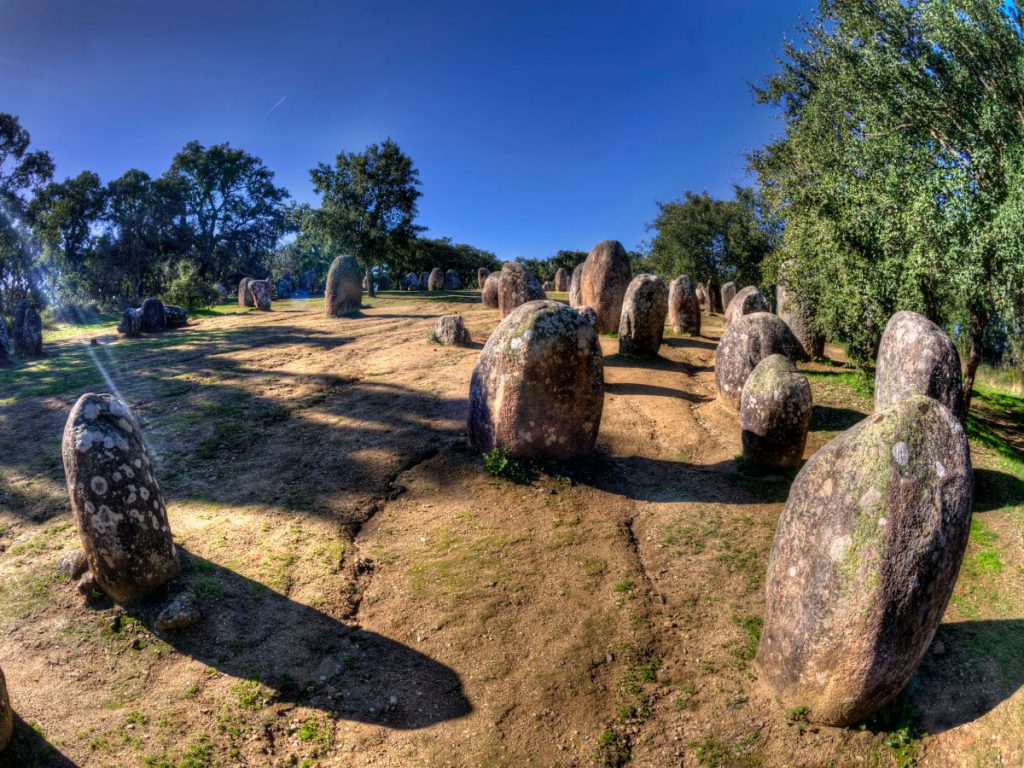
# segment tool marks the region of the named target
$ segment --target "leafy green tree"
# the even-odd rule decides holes
[[[321,196],[321,207],[312,215],[310,233],[317,237],[329,253],[335,255],[348,250],[363,264],[372,297],[374,265],[399,262],[420,229],[416,226],[417,200],[421,196],[419,174],[412,161],[393,140],[388,139],[380,144],[373,144],[360,153],[339,153],[333,166],[322,162],[310,172],[315,191]]]
[[[197,141],[190,141],[174,158],[163,179],[167,189],[182,197],[184,218],[189,228],[190,255],[206,279],[232,283],[246,275],[261,276],[266,274],[266,260],[286,228],[285,201],[290,197],[286,189],[273,185],[274,175],[258,157],[224,143],[205,147]]]
[[[12,313],[14,307],[21,299],[34,293],[38,299],[39,285],[35,251],[27,225],[28,201],[35,192],[52,178],[55,167],[51,156],[45,151],[30,151],[30,133],[21,126],[17,116],[0,112],[0,315]]]
[[[1024,30],[1017,6],[982,0],[822,0],[814,17],[803,28],[803,41],[787,45],[777,71],[755,90],[757,100],[780,109],[786,134],[750,157],[767,201],[786,225],[774,267],[787,261],[787,278],[816,303],[819,328],[847,341],[855,358],[871,359],[888,316],[901,309],[917,310],[950,329],[966,345],[965,402],[968,406],[986,329],[996,315],[1018,328],[1024,307]]]
[[[165,299],[169,303],[181,306],[190,311],[195,311],[205,309],[216,303],[218,299],[218,292],[209,281],[203,278],[195,264],[188,261],[178,261],[173,267],[164,292]]]

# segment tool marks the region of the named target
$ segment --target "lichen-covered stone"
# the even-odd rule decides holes
[[[962,378],[959,355],[948,335],[938,326],[920,314],[904,311],[893,315],[888,322],[880,343],[876,365],[875,410],[880,411],[911,395],[918,394],[929,396],[940,401],[962,420],[963,400]]]
[[[265,279],[257,280],[253,279],[248,284],[248,290],[256,309],[262,311],[271,311],[272,307],[272,286],[270,281]]]
[[[583,306],[582,295],[582,274],[584,267],[584,263],[582,262],[574,268],[570,279],[569,294],[570,307],[577,308]]]
[[[111,395],[87,393],[81,397],[71,411],[63,434],[62,455],[73,512],[90,570],[103,591],[118,603],[131,602],[177,575],[179,563],[164,504],[148,453],[143,443],[140,427],[130,409]]]
[[[558,292],[568,292],[569,288],[570,278],[568,271],[564,268],[559,268],[556,272],[554,278],[554,290]]]
[[[505,262],[502,267],[498,295],[499,310],[503,319],[517,307],[527,302],[546,299],[546,295],[539,281],[518,262]]]
[[[251,307],[255,305],[249,289],[249,284],[252,280],[251,278],[245,277],[240,280],[238,288],[238,305],[241,307]]]
[[[668,305],[668,324],[676,334],[686,333],[696,336],[700,336],[701,324],[701,305],[698,291],[692,279],[685,275],[677,278],[670,283]]]
[[[362,286],[363,272],[360,268],[356,258],[350,255],[340,255],[333,260],[328,272],[325,293],[325,311],[328,316],[337,317],[358,312],[362,303]]]
[[[58,561],[56,567],[56,571],[59,576],[63,577],[65,581],[69,583],[76,582],[89,568],[88,562],[84,550],[80,549],[74,549],[61,557]]]
[[[825,336],[814,328],[815,312],[810,300],[792,292],[784,285],[780,284],[776,288],[776,296],[777,314],[790,328],[794,335],[800,342],[808,356],[814,358],[821,358],[824,354]]]
[[[500,445],[515,456],[532,459],[569,459],[585,455],[592,450],[600,425],[604,396],[602,353],[594,326],[580,313],[556,301],[532,301],[518,307],[502,321],[489,338],[474,369],[470,386],[469,433],[471,442],[478,450],[487,451]]]
[[[772,354],[781,354],[792,360],[806,359],[803,349],[787,326],[775,315],[768,313],[754,313],[738,317],[726,330],[719,343],[715,359],[715,380],[719,396],[724,403],[735,409],[739,409],[743,387],[749,375],[760,361]]]
[[[598,314],[598,333],[608,333],[617,331],[620,323],[623,301],[632,278],[632,271],[628,256],[621,243],[612,239],[597,244],[589,253],[581,273],[581,304],[593,307]]]
[[[129,307],[124,310],[121,320],[117,328],[118,332],[128,337],[138,337],[141,333],[141,310]]]
[[[491,308],[499,308],[499,299],[501,276],[500,272],[489,273],[485,280],[481,296],[481,300],[484,305]]]
[[[160,612],[155,621],[155,628],[162,632],[181,630],[193,625],[202,619],[202,614],[198,599],[191,591],[185,591],[178,596]]]
[[[770,312],[770,307],[766,299],[755,286],[747,286],[737,292],[724,312],[724,323],[727,327],[736,317],[757,312]]]
[[[445,345],[462,346],[468,346],[471,342],[471,337],[464,324],[463,318],[459,315],[446,315],[438,318],[435,323],[434,333],[438,342]]]
[[[23,357],[37,357],[43,355],[42,338],[42,320],[35,303],[28,299],[24,299],[17,304],[15,311],[13,332],[15,353]]]
[[[427,289],[430,291],[439,291],[444,289],[444,282],[445,274],[443,270],[439,268],[434,268],[428,275]]]
[[[668,308],[668,290],[660,278],[650,274],[641,274],[631,280],[623,300],[618,330],[619,350],[621,354],[657,356],[663,339],[665,321]]]
[[[953,413],[936,399],[913,395],[855,425],[814,454],[795,479],[775,533],[766,576],[767,609],[755,663],[785,708],[807,707],[810,720],[838,727],[860,722],[894,698],[907,683],[929,645],[949,601],[968,540],[973,484],[967,437]]]
[[[488,269],[484,267],[480,267],[477,271],[477,283],[478,289],[482,290],[484,288],[486,281],[488,277],[491,273]]]
[[[597,313],[592,307],[582,306],[576,309],[581,316],[585,318],[587,322],[596,328],[597,322]]]
[[[726,312],[733,299],[736,295],[737,291],[736,285],[732,280],[722,285],[720,293],[722,311]]]
[[[177,328],[187,325],[188,316],[185,309],[177,306],[164,304],[165,324],[167,328]]]
[[[6,679],[1,669],[0,671],[0,752],[4,751],[10,743],[13,735],[14,723],[14,714],[6,684]]]
[[[458,271],[453,268],[447,270],[444,275],[444,286],[445,290],[458,290],[461,286],[461,280]]]
[[[749,376],[742,391],[740,414],[741,435],[744,460],[762,466],[786,468],[799,466],[803,456],[813,404],[810,385],[806,377],[799,373],[791,360],[783,355],[773,354],[760,361]]]

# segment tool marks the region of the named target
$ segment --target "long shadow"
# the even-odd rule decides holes
[[[202,579],[207,594],[215,594],[204,607],[204,619],[189,628],[160,635],[179,652],[230,676],[261,683],[272,690],[274,699],[316,708],[339,718],[404,730],[417,729],[466,716],[473,710],[457,673],[434,659],[385,636],[343,623],[322,612],[295,602],[261,584],[180,549],[185,575],[171,589],[186,587],[192,579]],[[165,601],[132,607],[134,617],[150,626]]]
[[[974,511],[979,512],[989,511],[1008,506],[1015,506],[1024,502],[1024,482],[1012,475],[998,470],[974,467]]]
[[[867,414],[853,409],[823,405],[816,402],[813,406],[809,429],[813,431],[843,432],[865,418]]]
[[[603,357],[603,363],[605,367],[613,368],[650,369],[684,373],[688,375],[693,375],[700,372],[713,371],[713,366],[699,366],[683,361],[672,360],[663,356],[649,357],[629,355],[614,353]]]
[[[1024,619],[966,621],[939,625],[933,644],[940,641],[947,650],[941,657],[929,652],[925,657],[912,682],[908,696],[919,712],[919,724],[928,734],[936,734],[970,722],[984,715],[1015,694],[1024,684]]]
[[[674,348],[695,348],[713,351],[717,349],[717,344],[707,339],[692,337],[665,337],[662,342],[667,346]]]
[[[605,390],[609,394],[671,397],[685,400],[695,403],[708,402],[712,399],[681,390],[654,385],[627,382],[625,383],[606,383]]]
[[[47,740],[43,733],[27,723],[15,712],[13,736],[9,745],[0,755],[0,768],[79,768],[77,764],[61,752]],[[12,703],[17,707],[17,700]]]

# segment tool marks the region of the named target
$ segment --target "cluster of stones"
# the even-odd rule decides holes
[[[254,307],[261,311],[272,311],[272,301],[273,285],[269,279],[257,279],[245,277],[240,280],[238,288],[238,302],[240,307]]]
[[[128,337],[136,337],[144,333],[156,333],[169,328],[175,328],[185,326],[188,320],[187,313],[183,308],[172,305],[165,304],[157,298],[146,298],[139,308],[128,308],[123,312],[121,320],[117,328],[118,332]]]
[[[325,313],[331,317],[340,317],[358,312],[362,306],[363,280],[364,275],[355,257],[350,255],[340,255],[333,260],[328,271],[325,292]]]
[[[723,403],[735,410],[739,409],[744,385],[755,367],[765,358],[774,354],[780,354],[794,361],[807,359],[802,347],[785,323],[775,315],[767,312],[755,312],[737,316],[729,325],[719,342],[715,359],[715,381],[719,397]]]
[[[959,358],[948,336],[922,316],[902,311],[889,320],[879,351],[875,413],[834,439],[809,459],[793,483],[773,541],[766,581],[767,608],[755,664],[784,707],[807,707],[810,720],[840,727],[861,721],[896,697],[913,673],[930,644],[950,598],[969,537],[974,478],[966,435],[954,409],[961,405]],[[747,388],[761,387],[751,379]]]
[[[506,316],[491,335],[479,357],[471,378],[468,429],[472,445],[483,452],[499,447],[519,458],[564,460],[584,456],[592,450],[599,430],[604,401],[603,360],[595,325],[583,314],[556,301],[538,300],[521,304]]]
[[[7,324],[0,314],[0,364],[8,363],[15,355],[22,357],[38,357],[43,355],[42,336],[42,318],[34,302],[24,298],[15,306],[13,334],[9,336]]]

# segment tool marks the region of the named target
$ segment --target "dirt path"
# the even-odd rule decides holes
[[[713,357],[720,324],[710,318],[704,339],[668,338],[656,362],[619,357],[615,339],[603,338],[608,389],[595,457],[521,487],[487,475],[463,437],[469,378],[479,350],[498,317],[467,294],[440,302],[417,296],[377,299],[359,318],[327,319],[316,302],[281,303],[273,312],[204,317],[184,332],[141,342],[116,341],[90,349],[79,339],[62,342],[59,355],[0,383],[0,431],[7,447],[1,460],[0,659],[22,719],[15,746],[20,764],[100,766],[477,765],[887,765],[892,758],[883,730],[813,729],[791,722],[758,686],[750,665],[763,613],[761,580],[774,529],[791,477],[751,475],[733,460],[740,450],[737,418],[714,400]],[[175,590],[188,585],[202,600],[205,620],[192,630],[160,637],[149,627],[165,596],[126,615],[113,606],[85,607],[71,588],[53,577],[53,562],[75,544],[60,467],[59,440],[67,412],[81,391],[105,387],[97,362],[143,422],[187,568]],[[813,380],[820,409],[808,455],[867,406],[823,378]],[[462,312],[477,344],[472,350],[437,347],[426,340],[435,316]],[[1021,711],[1019,684],[994,703],[986,697],[972,727],[981,731]],[[967,749],[948,727],[931,738],[939,755]],[[1012,538],[1011,512],[999,509],[991,518],[998,535]],[[1016,595],[1006,611],[1020,616]],[[1019,744],[996,754],[1020,755]]]

